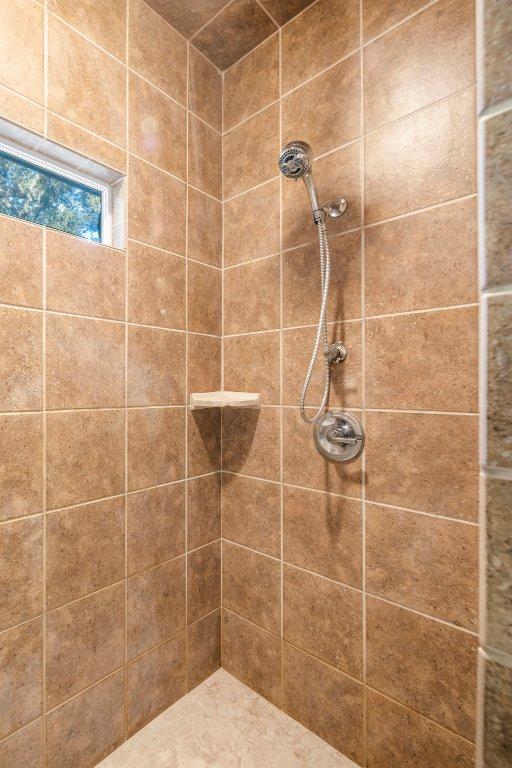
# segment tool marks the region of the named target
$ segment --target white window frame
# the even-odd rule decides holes
[[[49,158],[33,149],[28,149],[6,139],[0,136],[0,150],[35,166],[53,173],[71,181],[87,186],[101,193],[102,206],[101,217],[101,245],[112,245],[112,218],[113,214],[112,193],[112,186],[106,182],[83,172],[72,168],[68,165]],[[80,238],[88,242],[98,242],[84,238]]]

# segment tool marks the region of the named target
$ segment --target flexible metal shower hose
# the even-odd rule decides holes
[[[321,308],[313,350],[300,397],[300,412],[303,420],[308,423],[314,423],[324,411],[329,396],[330,378],[330,364],[325,353],[328,347],[326,318],[330,276],[330,252],[325,221],[321,220],[317,225],[319,241],[321,282]],[[321,405],[312,417],[306,416],[306,399],[318,354],[320,345],[323,341],[324,373],[324,390]]]

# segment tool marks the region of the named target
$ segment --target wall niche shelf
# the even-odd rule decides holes
[[[228,407],[241,408],[259,408],[261,405],[261,397],[260,393],[235,392],[227,391],[213,391],[215,392],[195,393],[190,394],[189,403],[191,409]]]

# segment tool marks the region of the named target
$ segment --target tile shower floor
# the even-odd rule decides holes
[[[243,684],[221,669],[147,725],[102,762],[97,768],[245,768],[358,768],[355,764]]]

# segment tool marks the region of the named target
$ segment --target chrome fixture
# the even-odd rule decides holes
[[[314,438],[317,449],[324,457],[332,460],[348,462],[353,461],[360,455],[364,447],[365,439],[364,431],[358,421],[351,415],[341,411],[334,410],[326,413],[323,418],[314,425]]]
[[[293,180],[303,179],[309,196],[314,221],[317,227],[319,241],[321,288],[321,301],[320,314],[313,349],[299,401],[301,417],[307,423],[315,424],[314,435],[317,448],[323,456],[339,461],[349,461],[355,459],[362,452],[364,445],[364,433],[357,421],[351,415],[338,412],[324,413],[329,394],[330,385],[331,365],[343,362],[347,355],[347,351],[342,343],[328,344],[326,317],[331,265],[326,223],[328,217],[336,218],[344,214],[347,208],[347,201],[342,197],[325,206],[320,205],[312,171],[313,161],[313,151],[307,143],[300,141],[293,141],[285,146],[279,155],[279,169],[284,176]],[[310,417],[306,414],[306,399],[321,342],[323,346],[324,370],[324,389],[321,404],[314,416]],[[343,431],[348,423],[352,431],[346,435]]]

